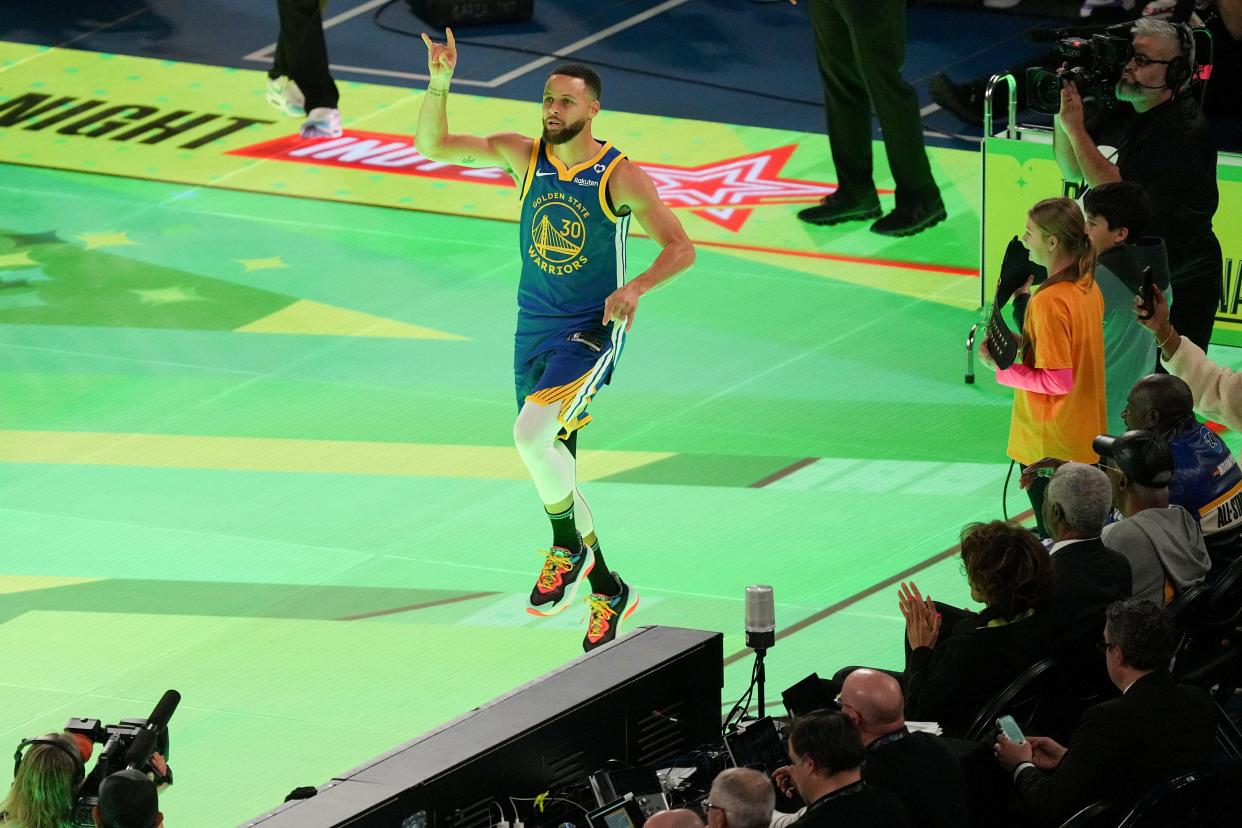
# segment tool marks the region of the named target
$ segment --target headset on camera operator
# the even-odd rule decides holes
[[[160,752],[151,753],[148,762],[155,780],[136,768],[127,768],[105,775],[109,765],[102,758],[88,777],[85,766],[93,754],[93,740],[85,734],[66,731],[23,740],[14,753],[14,779],[9,795],[0,805],[0,825],[16,828],[58,828],[95,825],[99,828],[161,828],[162,816],[154,806],[158,788],[171,783],[171,771]]]
[[[1210,339],[1219,300],[1222,260],[1221,246],[1211,227],[1219,199],[1216,178],[1217,153],[1211,133],[1194,97],[1186,91],[1195,74],[1193,33],[1184,25],[1143,18],[1133,25],[1132,51],[1115,86],[1115,98],[1126,106],[1108,107],[1088,124],[1078,84],[1070,79],[1061,84],[1059,111],[1054,120],[1054,150],[1066,181],[1084,181],[1089,187],[1122,180],[1134,181],[1143,187],[1154,207],[1147,233],[1166,239],[1171,277],[1174,325],[1205,350]]]
[[[85,776],[82,749],[72,736],[66,733],[49,733],[43,736],[21,741],[15,753],[14,778],[8,795],[0,805],[0,824],[17,828],[59,828],[71,822],[78,793]]]
[[[128,825],[130,815],[145,808],[145,795],[123,780],[136,774],[158,786],[172,784],[172,773],[164,758],[168,750],[168,723],[181,698],[176,690],[167,690],[146,719],[123,719],[119,724],[103,725],[99,719],[70,718],[64,732],[21,741],[14,755],[14,782],[9,796],[0,807],[0,822],[19,828],[60,828],[98,825],[101,813],[106,823],[110,807],[119,815],[112,828],[156,828],[156,824],[144,815],[140,825]],[[88,775],[85,768],[96,742],[105,745]]]

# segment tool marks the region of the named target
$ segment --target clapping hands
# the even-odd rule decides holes
[[[906,621],[906,632],[911,649],[922,647],[934,648],[938,640],[941,626],[941,617],[930,597],[923,597],[914,583],[901,582],[898,595],[899,607]]]

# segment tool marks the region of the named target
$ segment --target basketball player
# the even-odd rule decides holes
[[[529,600],[528,613],[550,617],[570,606],[584,578],[590,581],[588,628],[583,644],[587,651],[615,639],[620,624],[638,605],[638,596],[604,561],[590,508],[576,485],[576,440],[578,430],[588,422],[587,406],[611,377],[642,296],[691,266],[696,254],[678,219],[660,200],[651,178],[610,143],[594,138],[591,123],[600,110],[601,79],[593,70],[578,64],[562,65],[550,74],[543,90],[541,138],[534,139],[509,132],[480,137],[449,133],[445,103],[458,56],[453,32],[446,30],[447,44],[433,43],[425,33],[430,80],[419,114],[416,142],[419,152],[432,160],[474,167],[501,167],[515,180],[521,201],[520,236],[521,269],[514,360],[518,413],[514,428],[515,445],[529,471],[552,526],[553,539]],[[631,217],[663,248],[646,272],[626,281],[626,240]]]

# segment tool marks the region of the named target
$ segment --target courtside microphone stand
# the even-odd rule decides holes
[[[746,646],[754,650],[756,658],[752,682],[758,686],[758,718],[765,717],[765,700],[764,693],[765,673],[764,660],[767,650],[775,644],[775,625],[773,591],[770,585],[752,585],[747,587],[745,599],[745,624]]]

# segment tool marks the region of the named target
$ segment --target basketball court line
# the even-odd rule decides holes
[[[778,471],[762,479],[751,484],[750,488],[763,488],[796,472],[820,459],[817,457],[807,457],[801,459]]]
[[[9,348],[43,353],[119,361],[148,366],[183,368],[213,373],[232,374],[248,377],[260,376],[259,372],[213,365],[173,362],[139,357],[52,348],[0,341],[0,348]],[[407,389],[400,392],[415,396],[436,398],[454,402],[508,409],[512,403],[498,399],[495,395],[484,397],[473,397],[424,389]],[[355,390],[390,392],[394,390],[391,386],[314,377],[300,377],[298,381],[307,384]],[[233,333],[228,330],[216,333]]]
[[[777,642],[821,621],[857,603],[918,573],[959,553],[961,546],[959,543],[905,569],[900,572],[827,607],[780,630],[776,636]],[[725,658],[723,663],[726,667],[754,653],[751,649],[747,648],[733,653]],[[1028,510],[1013,517],[1011,521],[1020,523],[1034,516],[1033,510]]]
[[[265,379],[274,379],[300,366],[319,361],[325,355],[346,346],[355,340],[351,337],[331,337],[317,348],[310,348],[303,356],[293,359],[262,372],[257,372],[234,385],[218,392],[205,399],[199,400],[189,407],[169,415],[150,426],[155,431],[169,427],[179,419],[195,411],[215,404],[227,397],[255,384]],[[510,266],[507,261],[505,264],[477,273],[462,283],[464,285],[489,278],[495,273]],[[63,471],[58,468],[53,468],[37,478],[40,483],[59,475]],[[90,456],[96,456],[105,449],[99,447]],[[154,205],[134,213],[139,214],[148,209],[153,209],[160,205]]]
[[[528,481],[528,470],[512,446],[200,435],[143,432],[32,430],[0,430],[0,457],[6,462],[79,466],[113,466],[147,469],[180,469],[458,479]],[[588,469],[579,473],[580,481],[593,481],[634,470],[674,456],[674,452],[620,451],[601,449],[581,452]]]
[[[141,528],[190,537],[204,537],[263,544],[278,547],[286,547],[297,550],[312,550],[335,553],[367,554],[359,550],[344,547],[270,538],[259,538],[220,531],[207,531],[179,526],[144,523],[126,520],[69,514],[8,506],[0,506],[0,514],[25,515],[103,526],[125,528]]]
[[[335,619],[341,621],[353,621],[411,612],[441,606],[492,597],[501,594],[497,592],[477,592],[452,597],[423,602],[403,607],[372,611],[343,617]]]
[[[93,36],[129,19],[140,16],[161,6],[174,2],[176,0],[148,0],[148,2],[139,4],[139,8],[116,19],[103,24],[91,30],[75,36],[59,44],[48,47],[48,51],[63,48],[69,48],[74,44]],[[14,69],[23,64],[40,56],[46,52],[37,52],[5,66],[0,66],[0,74],[10,69]]]
[[[401,232],[372,228],[290,219],[259,213],[239,213],[179,206],[165,204],[164,209],[170,212],[184,213],[193,216],[205,216],[302,228],[333,231],[346,230],[352,233],[421,242],[433,242],[440,245],[455,244],[475,249],[487,247],[509,251],[511,246],[487,245],[475,239],[461,239],[424,235],[414,232]],[[130,204],[134,199],[108,198],[106,193],[57,192],[37,189],[11,187],[0,185],[0,192],[8,192],[26,196],[34,195],[59,200],[73,199],[97,203]],[[169,200],[183,200],[192,196],[199,185],[184,185],[180,182],[151,179],[138,179],[125,175],[29,165],[29,169],[40,169],[77,175],[114,177],[170,186],[188,186],[187,190],[172,196]],[[280,193],[267,193],[250,190],[239,190],[227,187],[217,188],[207,187],[229,193],[282,196],[319,200],[311,197]],[[488,219],[487,217],[390,207],[410,212],[466,218]],[[386,208],[382,205],[346,202],[331,202],[366,208]]]
[[[369,0],[357,6],[335,15],[322,22],[322,27],[325,32],[330,29],[346,21],[389,2],[389,0]],[[272,43],[247,55],[242,59],[249,60],[271,61],[277,44]]]
[[[543,57],[537,58],[489,80],[482,81],[466,78],[453,77],[454,84],[480,88],[495,89],[577,51],[685,4],[689,0],[668,0],[662,3],[571,43]],[[330,69],[368,75],[408,80],[430,81],[428,74],[330,63]],[[323,22],[324,31],[375,8],[386,4],[390,0],[370,0]],[[245,61],[271,63],[276,44],[273,43],[242,57]]]
[[[825,350],[838,343],[853,337],[863,331],[886,322],[893,315],[906,313],[914,306],[931,300],[937,295],[957,286],[949,283],[934,291],[929,291],[926,297],[912,299],[891,309],[887,314],[879,315],[849,330],[835,334],[828,339],[780,362],[774,364],[732,385],[680,409],[676,412],[652,419],[644,426],[617,440],[615,445],[619,446],[651,431],[661,428],[673,420],[683,420],[691,412],[713,403],[752,382],[774,372],[781,370],[798,361]]]
[[[173,202],[190,197],[197,191],[218,189],[226,192],[249,193],[260,195],[394,210],[514,224],[519,222],[519,217],[497,217],[440,210],[431,210],[405,205],[401,206],[361,201],[339,201],[318,196],[284,192],[273,192],[213,184],[191,184],[154,176],[141,176],[106,172],[90,171],[47,165],[5,161],[4,164],[83,175],[96,175],[129,180],[145,181],[190,188],[153,205],[149,205],[130,215],[138,215],[147,210],[164,207]],[[803,251],[691,238],[693,245],[783,256],[841,262],[869,266],[889,267],[973,278],[978,278],[978,269],[931,263],[873,258],[811,251]],[[279,159],[256,159],[254,163],[219,177],[218,181],[255,168],[264,163],[281,163]],[[637,231],[629,233],[631,237],[649,239],[649,235]],[[934,292],[926,297],[931,298],[940,292]]]

